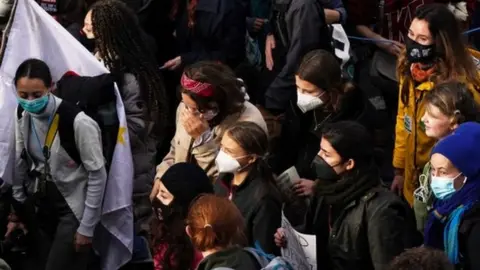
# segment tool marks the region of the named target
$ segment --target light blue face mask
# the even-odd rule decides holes
[[[17,98],[18,102],[22,108],[26,111],[30,113],[36,114],[40,112],[47,106],[49,98],[48,94],[45,95],[39,98],[33,100],[29,100],[18,97]]]
[[[456,191],[454,187],[454,180],[459,177],[461,173],[456,176],[457,177],[452,178],[446,177],[440,177],[432,176],[430,186],[434,194],[437,199],[442,200],[446,199],[453,195]]]

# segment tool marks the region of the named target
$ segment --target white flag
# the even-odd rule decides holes
[[[340,24],[332,24],[333,29],[332,33],[332,37],[334,41],[335,53],[335,54],[338,58],[342,60],[341,67],[343,68],[345,64],[349,61],[350,57],[350,42],[346,33],[342,25]]]
[[[17,105],[13,81],[14,75],[19,65],[26,59],[35,58],[45,61],[51,69],[53,80],[57,82],[66,71],[73,71],[82,76],[95,76],[109,71],[73,37],[33,0],[16,0],[9,24],[4,35],[0,71],[0,177],[6,181],[11,183],[13,172],[12,160],[15,150],[13,133],[14,129],[15,109]],[[94,238],[94,245],[100,253],[102,261],[102,269],[117,269],[131,258],[133,246],[133,232],[132,195],[133,163],[128,134],[124,106],[117,88],[116,88],[118,117],[120,125],[118,138],[109,174],[102,212],[101,226],[98,227]],[[96,239],[101,239],[100,243],[95,243]]]

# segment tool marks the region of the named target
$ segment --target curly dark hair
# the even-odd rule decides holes
[[[163,79],[161,75],[153,53],[147,45],[149,43],[145,39],[145,34],[141,28],[137,17],[131,9],[127,7],[125,3],[115,0],[103,0],[95,3],[91,8],[92,27],[95,38],[97,48],[106,66],[114,75],[118,76],[127,73],[133,74],[137,80],[139,84],[142,97],[146,104],[148,109],[149,115],[156,125],[156,131],[162,130],[165,126],[168,120],[168,109],[167,96]]]
[[[245,87],[243,82],[237,79],[233,71],[227,66],[220,63],[208,61],[200,61],[185,68],[184,72],[189,78],[199,82],[208,83],[214,86],[213,95],[210,97],[204,97],[182,88],[181,93],[185,94],[192,98],[197,105],[200,112],[202,112],[209,110],[216,110],[218,113],[216,117],[210,121],[211,127],[220,124],[226,117],[237,113],[241,113],[245,108],[245,93],[241,87]]]
[[[419,247],[406,250],[406,251],[394,259],[388,269],[391,270],[454,270],[453,265],[449,261],[444,252],[424,247]]]

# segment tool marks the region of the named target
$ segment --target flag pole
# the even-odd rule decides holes
[[[9,33],[13,23],[15,15],[18,2],[18,0],[15,0],[12,8],[10,12],[9,20],[8,21],[6,26],[2,34],[2,37],[0,49],[0,67],[3,62],[3,60],[8,40]]]

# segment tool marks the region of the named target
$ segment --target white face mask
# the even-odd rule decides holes
[[[226,153],[222,150],[220,150],[215,160],[219,173],[234,173],[240,170],[241,166],[237,159],[232,157]],[[239,157],[237,158],[242,158],[247,156],[241,156],[243,157]]]
[[[207,120],[205,121],[209,121],[211,120],[216,116],[217,116],[218,113],[212,110],[209,110],[202,114],[203,119]]]
[[[308,94],[304,94],[298,91],[297,92],[297,105],[303,113],[305,113],[321,106],[324,104],[323,100],[322,100],[318,97],[312,96]]]

